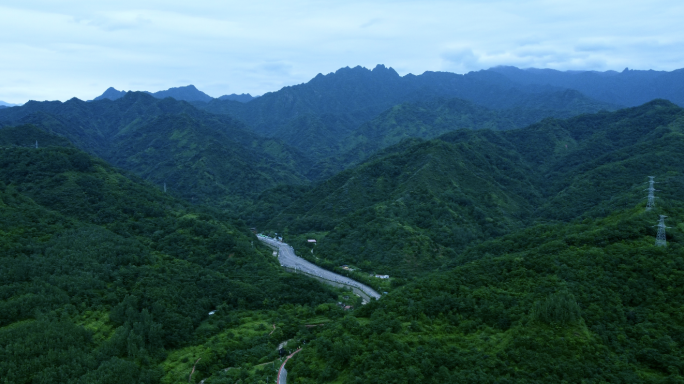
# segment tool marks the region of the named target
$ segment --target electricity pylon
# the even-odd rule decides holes
[[[670,227],[666,227],[664,221],[667,216],[663,215],[660,215],[660,220],[657,226],[658,227],[658,231],[656,237],[655,245],[658,246],[665,246],[667,245],[666,238],[666,228]]]
[[[654,176],[648,176],[649,178],[649,186],[650,187],[645,190],[649,192],[648,195],[647,199],[646,211],[650,211],[655,205],[654,198],[655,200],[654,193],[656,190],[654,187],[655,182],[654,181]]]

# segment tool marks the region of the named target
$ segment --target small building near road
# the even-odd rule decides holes
[[[389,279],[389,275],[380,275],[376,274],[374,277],[381,279]]]

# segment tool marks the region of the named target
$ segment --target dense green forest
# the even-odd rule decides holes
[[[86,102],[76,99],[65,102],[30,102],[21,107],[3,110],[0,119],[8,125],[33,124],[51,133],[65,137],[77,147],[109,162],[161,187],[165,182],[169,193],[195,203],[203,203],[234,211],[264,190],[283,184],[299,184],[308,182],[302,174],[312,165],[311,161],[297,150],[276,139],[268,139],[255,135],[242,123],[228,116],[218,116],[199,110],[187,103],[169,98],[160,100],[141,92],[130,92],[115,101],[105,100]]]
[[[328,327],[290,362],[288,382],[303,383],[595,383],[684,383],[684,309],[680,300],[684,295],[684,223],[684,203],[680,200],[663,201],[657,212],[645,212],[643,203],[613,212],[607,218],[579,220],[569,224],[538,225],[470,248],[439,272],[407,284]],[[658,214],[666,214],[671,227],[667,247],[654,247],[654,237]]]
[[[255,373],[251,366],[277,359],[277,344],[307,331],[301,324],[321,315],[316,306],[337,301],[339,295],[311,279],[283,272],[269,249],[262,247],[243,222],[207,208],[197,207],[172,197],[140,179],[122,173],[65,142],[31,126],[0,129],[0,359],[0,380],[4,383],[167,383],[186,382],[196,359],[201,358],[193,377],[200,380],[230,366],[244,379],[269,372]],[[21,136],[28,133],[31,141],[37,134],[45,147],[22,147]],[[325,309],[323,314],[333,319],[336,312]]]
[[[547,119],[528,128],[499,132],[488,130],[458,130],[431,141],[407,141],[376,154],[359,166],[341,173],[321,183],[293,202],[265,226],[289,235],[312,233],[319,237],[317,249],[318,262],[331,268],[344,264],[351,264],[366,272],[409,277],[427,273],[468,246],[540,222],[604,216],[644,198],[647,176],[652,175],[666,183],[677,185],[684,164],[681,149],[683,145],[684,110],[669,102],[660,100],[636,108],[580,116],[566,120]]]
[[[269,93],[247,103],[225,100],[214,100],[209,103],[192,103],[197,107],[213,113],[233,116],[243,121],[258,134],[279,139],[307,155],[316,164],[304,173],[313,181],[323,180],[364,159],[377,150],[396,143],[405,137],[433,138],[445,132],[461,128],[479,128],[496,126],[500,129],[519,128],[547,117],[563,118],[603,110],[616,110],[618,106],[589,98],[574,90],[516,84],[502,75],[494,73],[471,73],[464,75],[442,72],[427,72],[418,76],[411,75],[399,76],[394,69],[379,65],[371,70],[360,67],[342,69],[326,75],[320,74],[308,82]],[[408,110],[405,114],[397,107]]]
[[[493,70],[461,75],[442,73],[402,76],[381,65],[375,69],[349,68],[243,103],[230,100],[183,102],[139,92],[123,93],[117,100],[34,102],[0,111],[0,383],[273,383],[283,353],[304,347],[288,364],[290,383],[684,383],[684,233],[684,109],[663,99],[625,110],[574,91],[532,82],[520,84]],[[251,228],[282,235],[304,258],[372,286],[384,295],[365,305],[352,293],[282,269],[273,250],[260,243]],[[654,246],[659,215],[666,215],[667,247]],[[644,208],[648,176],[656,178],[656,207]]]
[[[303,185],[325,179],[364,160],[378,150],[410,137],[429,139],[458,128],[484,128],[507,129],[518,128],[547,117],[564,117],[616,108],[611,105],[594,101],[575,91],[524,92],[516,98],[517,104],[505,105],[508,109],[496,111],[459,99],[434,99],[453,94],[436,80],[421,80],[414,84],[410,78],[400,77],[393,70],[382,67],[373,71],[357,68],[312,81],[307,84],[264,96],[248,103],[216,99],[215,103],[236,103],[238,109],[218,114],[205,103],[189,103],[142,92],[128,92],[113,100],[107,98],[86,102],[74,98],[66,102],[29,102],[22,106],[0,111],[0,125],[33,124],[46,131],[66,138],[78,148],[160,186],[166,184],[168,193],[191,202],[205,204],[235,213],[244,214],[258,210],[258,196],[265,191],[287,185]],[[263,138],[262,124],[267,124],[270,130]],[[394,102],[414,101],[394,108]]]
[[[567,118],[586,113],[593,113],[612,108],[609,106],[590,102],[577,91],[566,91],[565,92],[539,95],[513,108],[499,110],[489,109],[462,99],[448,99],[438,98],[427,102],[405,103],[390,108],[341,139],[337,144],[340,148],[334,155],[342,166],[347,167],[366,159],[374,153],[408,138],[432,139],[445,133],[461,129],[479,129],[506,130],[522,128],[547,118]],[[290,143],[296,147],[295,143]]]

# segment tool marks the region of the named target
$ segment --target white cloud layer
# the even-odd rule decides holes
[[[212,96],[245,92],[260,94],[309,80],[318,73],[327,73],[345,66],[374,66],[379,63],[394,67],[401,74],[438,70],[462,73],[494,66],[544,67],[566,70],[648,69],[673,70],[684,66],[684,2],[668,0],[634,1],[543,0],[511,1],[355,1],[184,1],[166,0],[72,1],[8,0],[0,5],[0,100],[21,104],[30,99],[40,100],[93,99],[111,85],[118,89],[155,91],[192,83]]]

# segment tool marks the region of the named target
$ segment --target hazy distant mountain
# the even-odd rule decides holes
[[[14,104],[5,102],[0,100],[0,108],[6,108],[11,107],[20,106],[20,104]]]
[[[257,97],[250,96],[252,95],[248,93],[246,94],[242,93],[244,94],[233,94],[220,96],[218,99],[221,100],[231,100],[245,103],[250,101],[256,98]]]
[[[520,121],[515,124],[496,124],[502,127],[521,127],[548,117],[567,117],[604,110],[616,110],[618,106],[592,99],[579,92],[556,87],[518,84],[500,74],[492,72],[473,73],[465,75],[443,72],[427,72],[421,75],[400,76],[394,69],[379,65],[371,70],[362,67],[344,68],[326,75],[319,74],[307,83],[284,88],[276,92],[268,93],[248,103],[240,103],[233,100],[214,100],[207,104],[196,106],[209,112],[234,116],[243,121],[258,134],[281,139],[321,163],[309,176],[315,179],[331,175],[350,164],[341,157],[329,162],[328,158],[346,152],[356,144],[373,142],[370,146],[358,149],[353,157],[346,156],[347,160],[359,160],[359,155],[365,156],[378,149],[397,142],[404,137],[432,138],[447,131],[465,127],[478,129],[486,126],[481,121],[500,121],[501,116],[493,116],[498,109]],[[424,103],[436,100],[454,98],[469,101],[479,108],[479,116],[465,125],[454,125],[452,116],[445,120],[437,117],[441,114],[430,112],[439,124],[439,128],[405,132],[407,121],[388,121],[377,134],[391,137],[387,140],[377,141],[354,132],[389,109],[403,103]],[[417,115],[411,117],[421,121],[421,107],[414,111]],[[384,128],[391,128],[392,132],[386,132]],[[482,106],[489,111],[482,112]]]
[[[196,101],[209,102],[214,99],[203,92],[198,90],[194,85],[189,85],[182,87],[176,87],[168,89],[168,90],[151,93],[154,97],[164,99],[162,98],[171,97],[177,100],[188,101]]]
[[[286,87],[276,92],[267,93],[250,103],[239,103],[229,100],[214,100],[202,108],[208,111],[233,115],[243,120],[259,133],[269,135],[289,124],[291,119],[307,114],[323,115],[330,114],[340,116],[345,115],[354,128],[373,118],[386,109],[401,103],[419,101],[428,101],[438,97],[462,98],[488,108],[499,109],[514,108],[528,103],[530,97],[535,101],[545,98],[539,94],[559,91],[563,88],[547,86],[522,85],[512,81],[505,76],[492,72],[481,72],[462,75],[445,72],[426,72],[418,76],[410,74],[401,77],[394,69],[379,65],[371,70],[358,66],[354,68],[347,67],[326,75],[320,74],[307,83]]]
[[[105,99],[116,100],[122,97],[126,94],[126,91],[119,91],[112,87],[109,87],[103,94],[93,99],[93,101]]]
[[[157,98],[162,99],[168,97],[170,97],[180,101],[186,101],[191,102],[195,101],[208,102],[214,99],[212,97],[199,90],[193,85],[187,85],[189,86],[171,88],[167,90],[155,92],[154,93],[146,91],[145,92]],[[102,95],[95,98],[94,100],[100,100],[105,99],[116,100],[122,97],[126,94],[126,91],[119,91],[112,87],[109,87]],[[250,94],[245,96],[247,96],[251,98]],[[235,95],[239,97],[243,95]]]
[[[675,70],[670,72],[647,70],[632,70],[626,69],[621,72],[613,71],[600,72],[596,71],[559,71],[551,69],[539,69],[535,68],[523,69],[507,66],[502,66],[479,72],[486,72],[504,75],[508,79],[522,85],[538,85],[568,88],[577,90],[592,98],[610,103],[628,106],[636,106],[658,98],[666,99],[684,107],[684,69]]]

